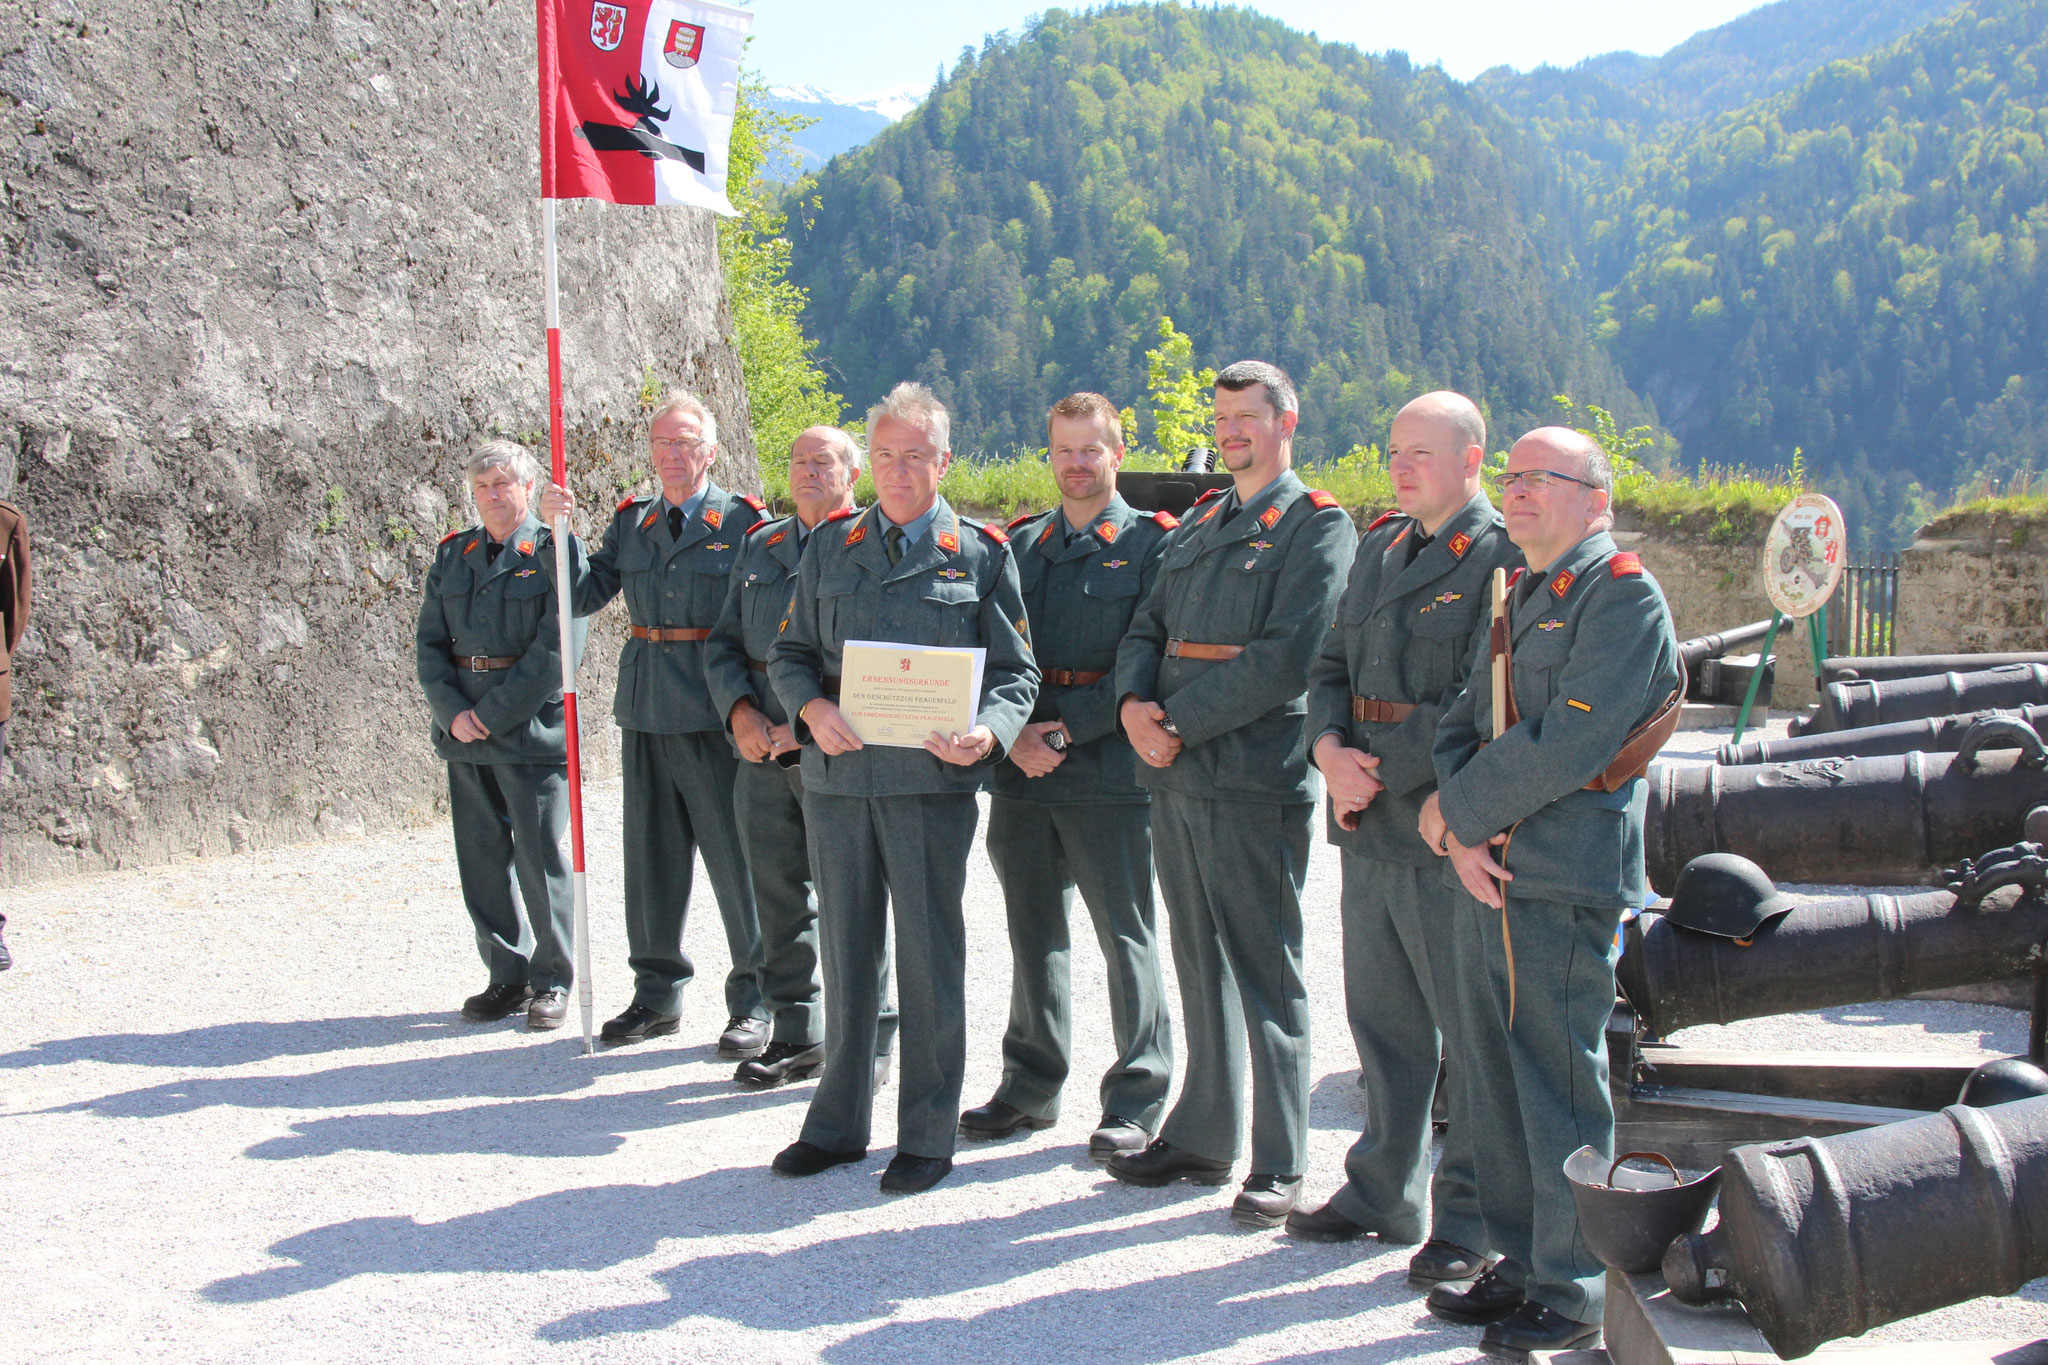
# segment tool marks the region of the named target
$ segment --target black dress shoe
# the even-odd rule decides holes
[[[1233,1203],[1230,1213],[1232,1221],[1244,1226],[1263,1228],[1279,1226],[1298,1205],[1303,1177],[1254,1172],[1247,1177]]]
[[[678,1030],[679,1017],[659,1012],[635,1002],[618,1016],[606,1022],[600,1030],[600,1040],[612,1044],[628,1044],[648,1038],[675,1034]]]
[[[734,1074],[736,1083],[755,1088],[766,1088],[813,1076],[823,1067],[825,1053],[822,1044],[774,1042],[757,1058],[741,1062]]]
[[[1288,1235],[1300,1240],[1327,1243],[1350,1242],[1368,1234],[1372,1229],[1353,1221],[1338,1211],[1333,1201],[1313,1210],[1296,1209],[1285,1217],[1285,1230]]]
[[[1420,1288],[1428,1288],[1442,1282],[1474,1279],[1485,1271],[1491,1263],[1486,1256],[1450,1242],[1438,1239],[1431,1239],[1411,1257],[1408,1267],[1408,1277],[1411,1285]]]
[[[1481,1340],[1481,1350],[1486,1355],[1514,1361],[1528,1361],[1531,1352],[1588,1349],[1598,1345],[1601,1335],[1601,1324],[1574,1321],[1533,1300],[1525,1302],[1508,1316],[1488,1326]]]
[[[1430,1290],[1426,1302],[1427,1311],[1441,1319],[1466,1325],[1484,1325],[1498,1321],[1521,1307],[1525,1300],[1523,1291],[1505,1280],[1496,1271],[1489,1269],[1469,1284],[1445,1282]]]
[[[532,1030],[551,1030],[561,1028],[565,1020],[567,998],[564,990],[557,988],[535,993],[527,1006],[527,1027]]]
[[[839,1165],[861,1161],[867,1156],[866,1149],[849,1152],[835,1152],[799,1139],[780,1152],[771,1161],[771,1169],[779,1174],[795,1177],[803,1177],[815,1175]]]
[[[1120,1181],[1146,1187],[1159,1187],[1178,1179],[1186,1179],[1194,1183],[1213,1186],[1225,1184],[1230,1179],[1232,1163],[1204,1158],[1178,1148],[1163,1139],[1155,1139],[1141,1151],[1116,1155],[1107,1161],[1108,1174]]]
[[[935,1186],[954,1168],[950,1157],[924,1157],[899,1151],[888,1164],[880,1180],[879,1187],[882,1193],[903,1195],[923,1192]]]
[[[529,986],[523,983],[499,983],[489,986],[485,991],[465,999],[461,1012],[465,1019],[475,1022],[490,1022],[500,1020],[526,1007],[534,994]]]
[[[727,1059],[748,1058],[759,1056],[767,1049],[770,1029],[767,1021],[749,1017],[736,1017],[729,1020],[718,1041],[718,1056]]]
[[[959,1116],[959,1131],[963,1136],[977,1140],[991,1140],[1009,1136],[1020,1130],[1040,1130],[1053,1126],[1055,1119],[1034,1117],[999,1099],[992,1099],[986,1104],[966,1110]]]
[[[1088,1154],[1093,1161],[1104,1162],[1120,1154],[1134,1154],[1142,1150],[1150,1140],[1150,1135],[1142,1126],[1112,1114],[1104,1114],[1089,1139]]]
[[[0,971],[8,970],[13,964],[13,958],[4,940],[4,927],[7,919],[4,915],[0,915]]]

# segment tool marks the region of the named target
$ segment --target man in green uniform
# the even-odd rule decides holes
[[[484,441],[465,469],[482,524],[444,537],[427,576],[416,632],[416,670],[432,716],[435,751],[448,765],[451,817],[463,896],[489,976],[487,990],[466,1000],[461,1013],[473,1021],[494,1021],[525,1008],[530,1029],[554,1029],[562,1024],[573,976],[571,879],[561,843],[568,819],[567,760],[559,629],[551,536],[529,512],[538,465],[524,449],[507,440]],[[584,627],[577,621],[573,637],[580,654]]]
[[[714,703],[725,715],[740,756],[733,799],[755,895],[762,944],[760,985],[773,1030],[766,1052],[738,1064],[734,1080],[750,1087],[768,1087],[814,1075],[825,1061],[816,925],[797,743],[779,699],[768,685],[766,659],[785,617],[803,549],[818,526],[835,512],[852,509],[863,456],[854,439],[835,426],[806,428],[791,445],[788,480],[795,513],[757,527],[746,538],[717,624],[705,646],[705,675]],[[884,1004],[879,1028],[875,1086],[882,1085],[897,1025],[894,1007]]]
[[[1621,911],[1644,902],[1645,752],[1636,727],[1666,712],[1682,674],[1664,596],[1633,554],[1619,552],[1609,534],[1612,467],[1596,442],[1565,428],[1541,428],[1514,444],[1503,481],[1505,526],[1529,564],[1510,591],[1511,710],[1498,728],[1485,631],[1480,632],[1467,688],[1445,713],[1434,748],[1440,790],[1423,804],[1418,831],[1449,859],[1445,882],[1464,891],[1450,915],[1454,973],[1459,987],[1456,1066],[1471,1069],[1461,1093],[1472,1121],[1473,1161],[1487,1244],[1501,1261],[1469,1285],[1441,1284],[1428,1295],[1430,1312],[1453,1321],[1488,1324],[1481,1349],[1507,1359],[1589,1345],[1599,1338],[1604,1271],[1582,1241],[1562,1162],[1582,1144],[1610,1153],[1613,1131],[1604,1030],[1614,1000],[1613,945]]]
[[[1158,1124],[1171,1076],[1171,1030],[1158,960],[1153,909],[1149,793],[1135,781],[1134,755],[1115,733],[1115,654],[1136,607],[1153,583],[1167,534],[1179,524],[1169,513],[1138,514],[1116,492],[1116,473],[1124,454],[1120,415],[1103,395],[1080,392],[1059,401],[1049,412],[1049,461],[1062,498],[1059,507],[1010,524],[1042,684],[1032,718],[990,779],[989,855],[1003,887],[1014,972],[1002,1078],[993,1099],[960,1115],[965,1137],[989,1140],[1056,1122],[1070,1055],[1070,905],[1077,885],[1089,909],[1109,974],[1110,1015],[1118,1056],[1100,1084],[1100,1117],[1088,1150],[1098,1160],[1143,1147]]]
[[[1480,411],[1463,395],[1439,391],[1414,399],[1394,418],[1388,439],[1388,465],[1399,509],[1377,518],[1362,536],[1336,619],[1311,674],[1308,727],[1330,798],[1328,837],[1341,851],[1346,1006],[1361,1065],[1366,1121],[1346,1160],[1346,1182],[1324,1207],[1289,1214],[1288,1233],[1308,1240],[1345,1242],[1368,1232],[1400,1244],[1422,1241],[1426,1191],[1431,1239],[1410,1261],[1411,1283],[1470,1279],[1486,1268],[1471,1156],[1471,1125],[1455,1088],[1466,1072],[1456,1043],[1447,913],[1453,892],[1443,886],[1437,857],[1416,832],[1420,806],[1437,784],[1432,754],[1438,720],[1464,687],[1473,633],[1486,612],[1493,570],[1521,562],[1480,482],[1486,429]],[[1443,1045],[1450,1056],[1450,1125],[1433,1181],[1430,1168],[1431,1110]]]
[[[1217,456],[1235,484],[1197,503],[1167,546],[1154,589],[1139,607],[1116,657],[1120,726],[1143,764],[1137,774],[1153,791],[1152,819],[1158,876],[1169,914],[1187,1045],[1185,1086],[1157,1138],[1141,1151],[1111,1157],[1109,1173],[1132,1184],[1157,1185],[1179,1178],[1222,1185],[1240,1149],[1244,1052],[1249,1042],[1253,1086],[1252,1170],[1232,1206],[1233,1220],[1272,1227],[1297,1205],[1306,1156],[1310,1068],[1301,907],[1313,807],[1304,724],[1308,668],[1321,646],[1355,548],[1355,527],[1328,492],[1308,489],[1290,469],[1299,404],[1289,377],[1269,363],[1234,363],[1217,376],[1214,403]]]
[[[668,394],[652,413],[648,443],[660,492],[621,501],[599,548],[572,585],[573,609],[587,616],[624,592],[631,633],[620,659],[614,713],[621,730],[625,918],[636,990],[630,1007],[602,1027],[602,1040],[618,1045],[677,1031],[683,988],[695,971],[681,943],[693,883],[693,856],[701,850],[721,914],[731,960],[725,991],[728,1022],[717,1047],[721,1058],[751,1057],[766,1049],[768,1030],[758,980],[760,949],[755,904],[731,797],[739,760],[705,681],[703,645],[721,610],[742,540],[761,520],[761,500],[721,489],[708,478],[718,448],[715,419],[697,398],[680,392]],[[548,523],[576,506],[567,490],[551,484],[540,499]]]
[[[902,1012],[897,1151],[880,1181],[885,1194],[927,1190],[951,1171],[965,1058],[964,877],[978,815],[975,789],[1028,722],[1038,682],[1015,565],[1002,530],[959,519],[937,490],[950,461],[948,414],[929,389],[901,383],[869,413],[867,445],[878,505],[827,521],[803,558],[785,627],[768,660],[771,680],[802,744],[805,815],[817,888],[827,1001],[825,1070],[797,1140],[773,1159],[778,1173],[804,1177],[864,1157],[871,1133],[878,988],[892,909]],[[834,700],[849,641],[986,650],[974,723],[962,733],[931,731],[920,748],[864,743]]]

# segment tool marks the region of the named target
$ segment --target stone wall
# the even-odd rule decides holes
[[[2018,652],[2048,650],[2048,538],[2038,525],[1974,516],[1944,519],[1922,530],[1901,558],[1898,633],[1900,653]]]
[[[511,433],[546,448],[531,8],[472,0],[242,3],[22,0],[0,9],[0,123],[6,131],[0,306],[0,486],[29,516],[37,569],[33,625],[16,659],[9,781],[0,790],[8,882],[424,819],[446,801],[414,675],[411,640],[422,576],[441,533],[471,521],[459,465],[475,437]],[[569,451],[595,525],[645,468],[643,387],[678,381],[704,392],[728,436],[721,483],[759,488],[708,214],[571,203],[560,213]],[[608,707],[620,622],[612,610],[594,636],[585,680],[587,751],[600,771],[616,754]]]

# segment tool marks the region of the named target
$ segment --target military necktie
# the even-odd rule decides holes
[[[890,564],[893,566],[899,563],[904,551],[905,533],[900,527],[890,526],[884,533],[885,548]]]
[[[668,509],[667,516],[667,523],[672,539],[679,542],[684,518],[682,510],[673,506]]]
[[[487,559],[487,564],[494,564],[495,560],[504,547],[502,543],[494,539],[487,539],[486,549]]]

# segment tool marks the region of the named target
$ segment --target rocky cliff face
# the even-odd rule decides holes
[[[546,409],[531,7],[513,3],[140,0],[23,0],[0,8],[0,237],[0,491],[26,510],[37,560],[33,626],[17,658],[8,783],[0,786],[8,881],[421,820],[446,801],[413,671],[411,637],[422,579],[438,537],[472,519],[459,467],[475,437],[508,433],[545,454]],[[708,214],[566,203],[559,217],[571,467],[594,526],[646,471],[643,393],[675,381],[705,395],[726,437],[719,482],[750,491],[759,485]],[[620,625],[614,609],[594,633],[584,682],[586,751],[600,769],[616,749],[608,710]]]

